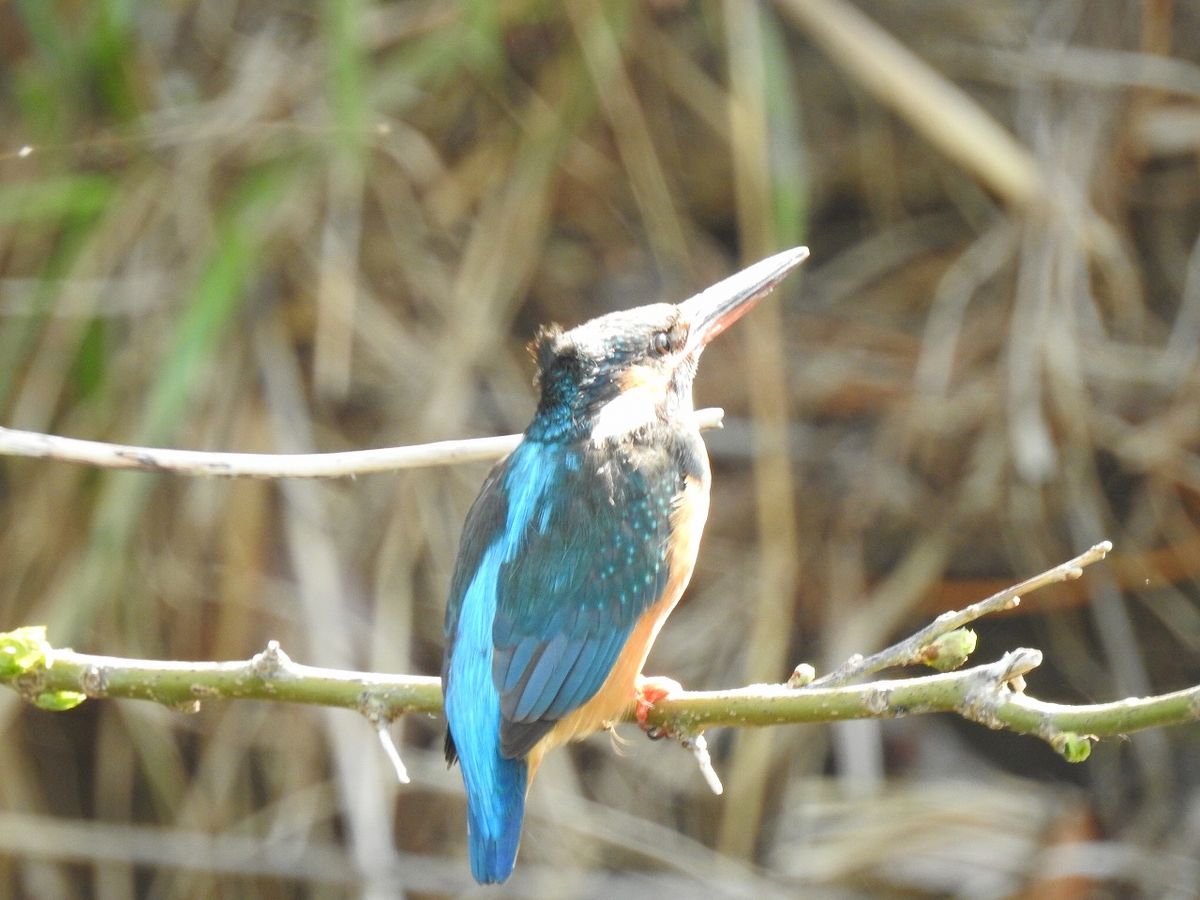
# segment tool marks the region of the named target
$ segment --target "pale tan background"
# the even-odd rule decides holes
[[[360,448],[521,430],[533,409],[525,342],[540,321],[572,324],[614,308],[683,297],[755,258],[802,241],[813,248],[807,268],[705,355],[697,401],[727,408],[728,428],[712,436],[714,510],[691,592],[664,631],[648,668],[702,689],[784,678],[801,659],[824,668],[1109,537],[1118,551],[1075,589],[1030,598],[1020,615],[980,624],[980,660],[1022,644],[1047,652],[1031,692],[1075,703],[1175,689],[1200,680],[1200,371],[1200,10],[1191,2],[748,2],[533,0],[46,2],[0,2],[0,424],[81,437],[179,447],[268,451]],[[1200,738],[1196,726],[1100,744],[1089,763],[1069,768],[1040,743],[945,719],[710,735],[729,792],[712,798],[683,750],[630,733],[616,753],[604,735],[548,761],[531,796],[527,836],[509,896],[994,896],[1194,895],[1200,888]],[[368,728],[355,714],[250,703],[210,703],[196,716],[132,702],[95,702],[57,716],[26,708],[0,694],[0,893],[30,896],[443,896],[469,891],[460,778],[440,761],[440,721],[410,720],[395,728],[415,783],[398,788]],[[48,462],[0,461],[0,629],[46,622],[53,641],[91,652],[185,659],[245,659],[274,637],[299,661],[398,672],[437,672],[443,603],[461,522],[485,471],[477,465],[323,484],[207,481],[91,471]],[[906,46],[928,69],[886,49]]]

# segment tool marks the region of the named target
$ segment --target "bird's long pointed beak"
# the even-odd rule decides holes
[[[809,256],[808,247],[797,247],[764,259],[710,287],[678,305],[683,317],[689,323],[688,352],[695,352],[701,349],[745,314],[788,274]]]

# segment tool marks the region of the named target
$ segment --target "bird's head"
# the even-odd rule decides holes
[[[530,436],[548,439],[576,439],[587,436],[595,443],[621,438],[659,421],[666,422],[679,415],[690,415],[692,408],[691,389],[699,358],[705,346],[743,315],[808,256],[808,248],[800,247],[766,258],[679,304],[653,304],[607,314],[567,331],[555,326],[541,329],[531,346],[538,363],[541,398]]]

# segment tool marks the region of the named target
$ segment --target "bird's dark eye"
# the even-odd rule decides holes
[[[669,332],[658,332],[653,337],[651,343],[651,350],[657,355],[661,356],[665,355],[671,350],[672,344],[671,337]]]

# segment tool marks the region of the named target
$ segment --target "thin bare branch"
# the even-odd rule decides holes
[[[275,454],[214,452],[142,447],[76,439],[0,427],[0,455],[47,459],[102,468],[163,472],[191,476],[259,478],[335,478],[408,469],[495,460],[510,452],[521,439],[521,435],[514,435],[447,441],[390,448],[311,454]],[[705,408],[694,413],[701,429],[720,428],[724,413],[720,408]]]
[[[887,668],[923,662],[922,651],[937,638],[989,614],[1014,608],[1020,603],[1021,596],[1048,585],[1076,579],[1082,575],[1083,568],[1104,558],[1112,549],[1112,543],[1105,540],[1074,558],[967,607],[960,611],[949,611],[937,617],[932,623],[906,639],[868,657],[854,656],[836,670],[807,684],[807,689],[838,686]]]

